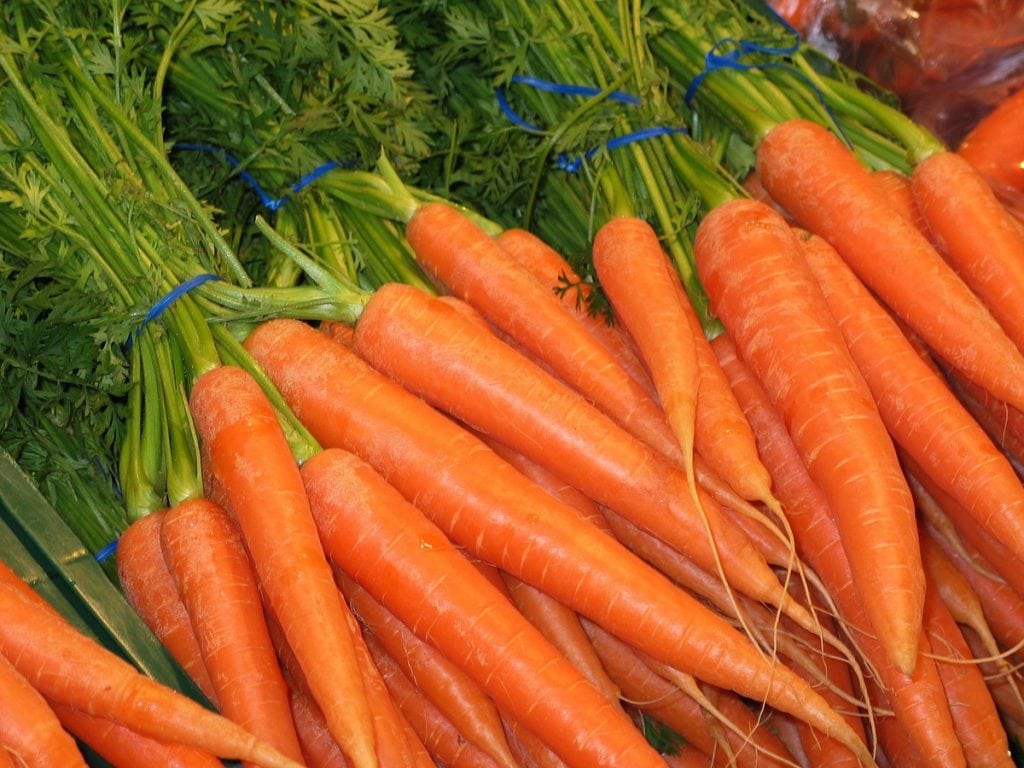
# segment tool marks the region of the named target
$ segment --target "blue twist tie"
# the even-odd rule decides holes
[[[577,158],[570,158],[564,154],[559,155],[555,164],[561,169],[571,173],[578,172],[585,161],[590,159],[603,148],[614,149],[633,142],[657,136],[682,133],[687,133],[686,128],[674,128],[666,126],[656,126],[639,130],[608,140],[604,145],[592,148]],[[516,75],[511,78],[512,83],[521,84],[561,95],[593,97],[602,93],[602,89],[590,86],[566,84],[549,81],[531,76]],[[496,90],[496,97],[502,113],[514,124],[530,132],[543,132],[542,128],[527,121],[511,108],[502,86]],[[620,90],[613,90],[607,94],[607,99],[633,106],[639,106],[642,102],[638,97]]]
[[[117,549],[118,540],[114,540],[99,550],[94,557],[98,563],[102,563],[114,555]]]
[[[126,346],[130,347],[137,335],[142,332],[146,325],[165,311],[179,298],[200,285],[207,282],[221,279],[218,275],[211,273],[202,273],[183,282],[172,289],[153,304],[139,325],[128,338]]]
[[[263,206],[271,211],[275,211],[285,204],[291,193],[298,193],[334,168],[340,167],[340,163],[333,161],[328,161],[303,176],[289,187],[290,192],[278,198],[274,198],[266,192],[249,171],[243,169],[238,174],[253,190],[259,198]],[[241,164],[234,156],[215,146],[202,144],[178,143],[174,145],[175,149],[206,152],[223,156],[226,163],[233,168],[238,168]]]

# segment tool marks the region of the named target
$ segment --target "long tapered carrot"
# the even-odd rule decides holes
[[[592,285],[583,279],[560,253],[535,234],[523,228],[509,228],[496,235],[496,240],[510,256],[525,267],[541,282],[560,297],[563,304],[584,324],[587,329],[614,357],[625,370],[652,396],[656,395],[650,376],[632,342],[622,328],[601,313],[593,310],[591,303],[594,294]]]
[[[143,736],[123,725],[89,715],[67,705],[51,702],[51,707],[67,730],[109,764],[118,768],[150,768],[157,765],[172,768],[223,768],[223,763],[208,752],[174,744],[168,744],[156,739]]]
[[[700,504],[696,504],[683,469],[664,460],[570,389],[490,334],[483,333],[459,312],[412,286],[393,284],[379,289],[364,309],[356,328],[355,351],[373,366],[444,411],[513,448],[556,473],[594,499],[620,513],[682,551],[712,573],[721,574],[735,590],[780,607],[811,628],[814,620],[791,600],[765,559],[739,528],[727,523],[722,511],[710,496],[698,489]]]
[[[942,378],[920,356],[896,323],[828,243],[814,235],[801,238],[802,253],[823,292],[858,367],[870,387],[883,422],[895,441],[913,458],[935,482],[961,504],[976,522],[1002,541],[1018,558],[1024,557],[1024,488],[1009,462],[951,392]]]
[[[301,470],[327,556],[415,632],[463,668],[500,706],[533,731],[570,766],[657,765],[659,759],[625,715],[614,707],[533,627],[475,569],[435,526],[361,459],[340,449],[328,449],[307,461]],[[587,711],[585,722],[577,716]]]
[[[344,448],[362,457],[419,507],[456,542],[478,556],[559,599],[580,614],[646,648],[648,652],[717,685],[788,710],[858,750],[858,742],[840,716],[821,704],[820,698],[784,669],[770,664],[736,632],[594,526],[582,524],[577,513],[558,502],[493,453],[478,439],[317,331],[295,321],[277,320],[263,324],[246,338],[246,347],[322,445]],[[869,765],[872,759],[861,749],[862,760]],[[520,558],[523,552],[537,553],[534,557]],[[608,594],[621,596],[609,603]]]
[[[761,140],[757,152],[758,173],[769,193],[787,209],[801,226],[829,241],[864,282],[940,356],[1001,399],[1024,407],[1024,358],[987,309],[913,224],[895,211],[870,173],[836,137],[823,127],[809,121],[793,120],[780,123]]]
[[[119,537],[116,559],[119,580],[126,599],[162,644],[213,705],[217,706],[217,695],[200,650],[191,621],[164,556],[160,539],[160,531],[167,509],[160,509],[150,513],[131,524]]]
[[[319,540],[297,465],[269,400],[249,373],[233,366],[219,366],[196,379],[189,400],[199,437],[206,446],[212,470],[225,492],[228,504],[239,525],[266,600],[277,619],[338,742],[356,768],[376,766],[372,722],[345,613],[347,609],[338,592]],[[317,632],[308,631],[309,617],[317,617]]]
[[[713,339],[712,344],[754,429],[762,456],[773,478],[775,489],[789,516],[797,545],[804,559],[820,576],[838,610],[840,620],[865,659],[866,666],[875,671],[886,691],[888,705],[894,708],[900,728],[927,758],[932,766],[965,766],[963,752],[954,730],[948,703],[932,658],[920,654],[914,674],[908,677],[900,672],[890,663],[879,638],[872,634],[859,596],[854,589],[848,561],[842,547],[835,523],[828,511],[828,502],[821,489],[812,480],[780,414],[775,410],[761,384],[741,357],[736,346],[727,333]],[[874,676],[868,675],[865,682],[870,683]]]
[[[1020,308],[1024,295],[1024,235],[1017,220],[1008,212],[984,178],[965,158],[954,151],[934,153],[916,165],[910,177],[911,190],[928,230],[957,272],[979,297],[1019,349],[1024,349],[1024,322]]]
[[[404,623],[347,574],[336,569],[336,579],[352,610],[383,650],[387,651],[406,676],[415,681],[423,693],[452,725],[469,741],[504,768],[514,768],[515,763],[504,737],[499,714],[493,703],[469,676],[436,648],[420,638]]]
[[[498,242],[458,209],[442,202],[421,204],[407,224],[406,234],[419,262],[452,294],[466,301],[497,327],[514,339],[619,423],[669,456],[673,453],[672,431],[666,429],[664,414],[646,392],[572,314],[555,294],[523,266],[512,259]]]
[[[267,768],[297,768],[299,764],[259,740],[239,725],[146,676],[91,638],[78,631],[45,603],[6,566],[0,563],[0,612],[5,618],[0,624],[0,651],[44,697],[128,726],[144,735],[200,748],[221,757],[245,760]]]
[[[26,768],[47,768],[51,766],[86,767],[86,762],[74,739],[64,728],[51,707],[39,692],[13,665],[4,655],[0,654],[0,690],[4,691],[0,702],[0,751],[10,751],[19,766]]]
[[[266,623],[258,581],[238,527],[223,508],[206,498],[194,498],[180,502],[165,514],[160,533],[163,552],[191,621],[205,666],[211,675],[219,711],[298,762],[302,755],[291,714],[290,697]]]
[[[782,415],[809,471],[829,500],[863,605],[895,665],[908,674],[915,668],[924,598],[924,580],[912,500],[889,437],[868,388],[852,360],[841,333],[814,278],[800,255],[798,242],[788,223],[770,208],[756,201],[734,200],[714,208],[701,222],[695,240],[696,265],[714,310]],[[886,600],[867,599],[885,589]]]

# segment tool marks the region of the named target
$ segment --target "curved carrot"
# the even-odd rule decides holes
[[[785,421],[809,471],[829,500],[863,605],[894,663],[907,674],[914,669],[921,627],[924,581],[912,500],[889,437],[868,388],[852,360],[844,340],[813,277],[800,254],[799,245],[787,222],[770,208],[753,200],[732,200],[712,210],[700,223],[695,240],[695,263],[712,306]],[[886,600],[867,599],[885,590]]]
[[[66,729],[105,761],[116,768],[151,768],[156,765],[168,768],[223,768],[223,763],[208,752],[174,744],[168,744],[153,738],[144,737],[124,725],[92,716],[66,705],[51,702],[51,706]]]
[[[848,633],[866,661],[866,666],[875,671],[886,692],[886,706],[895,710],[900,730],[927,757],[928,765],[964,768],[965,760],[953,726],[948,704],[933,659],[918,653],[918,663],[912,676],[903,675],[890,663],[879,639],[869,631],[869,622],[853,585],[849,565],[824,493],[811,479],[785,424],[761,385],[742,358],[730,336],[723,334],[713,339],[712,344],[753,427],[763,459],[773,477],[775,489],[790,519],[798,547],[804,559],[821,577]],[[870,684],[873,676],[867,675],[866,682]]]
[[[939,355],[1001,399],[1024,408],[1024,358],[986,308],[910,221],[899,215],[870,174],[837,138],[823,127],[809,121],[793,120],[780,123],[765,136],[757,150],[758,172],[767,189],[803,227],[827,240],[870,288]]]
[[[4,655],[0,654],[0,690],[4,691],[0,702],[0,752],[11,752],[19,765],[25,768],[49,768],[53,766],[62,766],[86,768],[86,762],[72,736],[65,730],[57,716],[42,695],[13,665]]]
[[[364,309],[356,328],[355,351],[373,366],[436,407],[513,448],[556,473],[595,500],[611,508],[670,543],[712,573],[721,573],[737,591],[778,606],[813,628],[813,621],[791,600],[765,559],[740,529],[727,522],[720,507],[700,489],[698,508],[682,468],[667,462],[578,395],[491,334],[482,333],[459,312],[412,286],[394,284],[378,289]]]
[[[239,525],[266,600],[277,619],[338,742],[356,768],[376,765],[372,720],[366,700],[343,604],[321,546],[296,463],[272,406],[254,379],[240,368],[221,366],[201,375],[194,384],[189,400],[200,439],[206,446],[213,473],[225,491],[230,508]],[[317,632],[308,631],[309,617],[317,617]],[[324,342],[341,347],[323,335]]]
[[[435,646],[474,679],[498,705],[541,737],[569,766],[658,765],[658,758],[626,716],[612,705],[486,581],[441,532],[370,467],[355,456],[338,449],[327,449],[305,463],[302,474],[327,555],[421,638]]]
[[[167,509],[160,509],[152,512],[132,523],[119,537],[116,558],[119,581],[126,599],[166,649],[213,705],[217,706],[217,695],[200,650],[191,621],[164,556],[160,539],[160,531]]]
[[[469,676],[436,648],[420,638],[404,623],[354,580],[340,569],[336,569],[336,579],[352,610],[367,628],[377,644],[386,651],[408,678],[415,681],[422,692],[465,739],[487,754],[502,768],[516,768],[504,736],[500,716],[493,703]]]
[[[46,698],[125,725],[147,736],[192,746],[222,757],[245,760],[267,768],[298,768],[298,764],[223,716],[208,710],[193,700],[139,673],[135,668],[89,637],[78,631],[32,592],[11,570],[0,562],[0,613],[5,618],[0,624],[0,651],[31,684]]]
[[[324,446],[342,447],[362,457],[419,507],[455,541],[478,556],[546,592],[588,618],[680,669],[690,669],[702,679],[791,712],[856,749],[857,742],[840,716],[821,704],[821,699],[785,669],[766,661],[737,631],[691,599],[596,527],[581,523],[578,515],[532,483],[470,434],[328,338],[301,323],[282,319],[265,323],[250,333],[245,346],[273,381],[294,411]],[[611,593],[620,599],[608,602]],[[870,755],[861,757],[870,766]]]
[[[237,526],[220,506],[205,498],[195,498],[180,502],[164,515],[160,535],[163,552],[189,616],[204,662],[213,682],[219,711],[296,761],[301,761],[302,755],[291,714],[290,697],[267,626],[257,578]]]
[[[406,234],[420,264],[451,293],[474,307],[494,325],[512,338],[620,424],[668,455],[672,453],[672,437],[666,426],[663,412],[644,390],[570,312],[556,295],[522,265],[514,261],[495,240],[458,209],[441,202],[421,205],[407,223]]]
[[[520,228],[509,228],[496,235],[496,240],[510,256],[525,267],[548,288],[560,296],[562,302],[585,326],[591,335],[610,352],[623,368],[652,396],[656,395],[650,376],[638,354],[633,343],[620,327],[601,314],[591,311],[590,304],[593,294],[593,286],[576,273],[562,255],[534,233]]]
[[[1024,487],[1009,462],[951,392],[943,379],[922,359],[896,323],[826,241],[812,235],[801,239],[802,253],[824,295],[857,366],[867,382],[886,428],[903,450],[917,462],[935,483],[960,503],[973,519],[1005,544],[1017,558],[1024,558]]]

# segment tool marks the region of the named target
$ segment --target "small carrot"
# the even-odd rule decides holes
[[[827,240],[872,290],[943,358],[1002,400],[1024,407],[1024,357],[980,301],[912,223],[899,215],[868,171],[842,143],[825,128],[809,121],[791,120],[779,124],[762,139],[757,150],[758,172],[767,189],[794,217],[801,226]]]
[[[958,145],[956,151],[967,160],[985,177],[996,192],[1004,197],[1024,193],[1024,139],[1019,128],[1024,122],[1024,86],[1005,98],[991,111],[978,121]]]
[[[66,705],[51,702],[51,707],[67,730],[109,764],[118,768],[150,768],[157,765],[173,768],[222,768],[223,763],[208,752],[174,744],[168,744],[156,739],[142,736],[124,725],[92,716]]]
[[[912,500],[889,437],[868,388],[850,356],[845,341],[814,278],[800,254],[799,243],[789,224],[770,208],[755,201],[735,199],[715,208],[701,220],[695,240],[696,265],[712,306],[771,399],[781,413],[809,471],[829,500],[863,605],[893,662],[907,674],[914,670],[921,628],[924,582]],[[884,589],[887,600],[866,599]]]
[[[580,522],[578,514],[537,487],[465,430],[315,330],[298,322],[281,319],[262,324],[246,338],[246,348],[271,378],[293,410],[323,446],[343,448],[361,456],[431,518],[455,542],[474,554],[544,591],[596,623],[609,628],[681,670],[689,668],[709,682],[790,711],[857,750],[858,742],[844,721],[800,680],[783,668],[769,663],[733,628],[684,593],[593,525]],[[861,745],[861,757],[867,766],[873,762]],[[609,603],[608,594],[621,596]]]
[[[200,439],[206,446],[212,471],[226,493],[227,503],[238,524],[269,608],[277,618],[334,735],[355,768],[376,766],[372,719],[362,686],[362,680],[342,601],[321,546],[296,463],[270,401],[253,378],[240,368],[225,365],[212,369],[195,380],[189,401]],[[317,616],[318,631],[308,632],[308,620]],[[312,328],[326,343],[341,347]]]
[[[217,706],[217,695],[200,650],[191,621],[164,556],[160,539],[160,531],[167,509],[160,509],[148,514],[131,524],[119,537],[116,558],[119,581],[127,600],[162,644],[213,705]]]
[[[19,766],[26,768],[49,768],[53,766],[64,766],[85,768],[86,762],[73,737],[65,730],[57,716],[43,696],[14,666],[4,655],[0,654],[0,690],[4,691],[0,706],[0,752],[10,752]]]
[[[1024,298],[1024,235],[1019,222],[1005,208],[981,174],[960,154],[950,151],[933,154],[916,165],[910,178],[913,196],[930,233],[940,247],[941,252],[967,284],[972,288],[1019,349],[1024,349],[1024,324],[1019,309]]]
[[[301,761],[302,755],[291,714],[290,697],[266,623],[258,581],[237,525],[220,506],[205,498],[193,498],[181,502],[164,514],[160,535],[163,552],[191,621],[205,667],[209,671],[216,693],[219,711],[296,761]]]
[[[0,612],[5,618],[0,624],[0,651],[31,684],[46,698],[125,725],[144,735],[195,747],[222,757],[244,760],[268,768],[297,768],[298,764],[223,716],[208,710],[193,700],[139,673],[136,669],[91,638],[78,631],[31,591],[9,568],[0,563]]]

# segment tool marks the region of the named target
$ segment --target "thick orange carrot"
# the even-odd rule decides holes
[[[864,282],[939,355],[996,396],[1024,408],[1024,357],[977,297],[909,220],[898,214],[869,172],[837,138],[823,127],[809,121],[795,120],[780,123],[764,137],[757,150],[758,173],[770,194],[792,213],[798,224],[829,241]]]
[[[902,674],[890,663],[879,638],[870,632],[868,619],[853,585],[849,565],[823,492],[812,480],[782,418],[772,405],[762,386],[742,359],[729,335],[723,334],[714,339],[712,344],[754,429],[762,456],[773,478],[776,491],[789,517],[802,558],[818,573],[839,613],[839,618],[866,661],[866,665],[879,674],[879,684],[885,687],[887,705],[895,709],[899,727],[929,760],[928,765],[965,766],[962,749],[956,736],[947,700],[933,660],[921,653],[912,677]]]
[[[650,376],[631,340],[622,328],[600,313],[592,311],[593,286],[579,275],[559,252],[532,232],[519,228],[512,228],[501,231],[496,240],[510,256],[525,267],[548,288],[560,296],[562,302],[585,326],[592,336],[608,350],[625,370],[652,396],[656,395]]]
[[[246,338],[246,348],[274,382],[292,409],[325,447],[341,447],[361,456],[443,529],[452,540],[474,554],[546,592],[599,625],[605,626],[649,653],[714,684],[789,711],[856,749],[858,744],[843,720],[796,676],[766,660],[737,632],[597,528],[581,522],[576,512],[557,501],[501,459],[476,438],[322,334],[301,323],[282,319],[264,323]]]
[[[506,444],[562,477],[580,490],[668,542],[712,573],[721,573],[736,590],[800,616],[800,612],[756,548],[739,528],[728,523],[712,497],[699,490],[700,506],[696,504],[683,469],[664,460],[567,387],[490,334],[483,333],[460,313],[410,285],[394,284],[380,288],[365,307],[356,328],[355,351],[377,369],[443,411]],[[804,613],[805,626],[813,626],[813,620]]]
[[[657,757],[622,712],[614,707],[570,665],[565,658],[498,593],[432,523],[358,457],[338,449],[328,449],[309,460],[301,470],[327,556],[424,640],[430,643],[468,673],[500,706],[542,738],[568,765],[657,765]],[[585,722],[579,719],[579,712],[587,712]]]
[[[696,267],[718,317],[783,418],[809,472],[829,500],[858,591],[864,596],[863,605],[894,664],[908,674],[915,668],[925,586],[912,500],[889,437],[868,388],[850,356],[845,341],[814,278],[800,254],[799,243],[789,224],[770,208],[754,200],[734,200],[714,208],[701,222],[695,240]],[[885,590],[886,600],[867,599]]]
[[[131,524],[119,537],[116,558],[119,581],[127,600],[162,644],[213,705],[217,705],[216,692],[202,656],[191,621],[164,556],[160,536],[160,531],[167,509],[161,509],[150,513]]]
[[[515,762],[506,743],[498,711],[476,682],[434,646],[418,637],[411,629],[347,574],[336,568],[335,575],[340,588],[352,610],[381,648],[385,650],[408,678],[415,681],[418,687],[448,721],[470,742],[504,768],[514,768]]]
[[[51,702],[51,706],[66,729],[105,761],[116,768],[151,768],[155,766],[166,766],[170,768],[223,768],[223,763],[208,752],[173,744],[168,744],[156,739],[142,736],[124,725],[92,716],[66,705]]]
[[[163,552],[191,621],[204,663],[214,685],[219,711],[296,761],[301,761],[302,755],[291,714],[290,697],[267,626],[257,578],[236,524],[220,506],[205,498],[196,498],[182,501],[165,514],[160,533]]]
[[[189,401],[201,441],[205,444],[214,475],[225,491],[230,509],[237,520],[267,602],[278,621],[335,736],[355,768],[376,766],[372,722],[345,614],[347,610],[339,594],[318,537],[297,466],[271,403],[254,379],[240,368],[221,366],[197,378]],[[308,631],[310,617],[317,617],[317,632]],[[341,347],[320,333],[326,343]]]
[[[0,654],[0,690],[4,691],[0,702],[0,752],[10,752],[19,766],[26,768],[48,768],[52,766],[85,767],[86,763],[73,737],[65,730],[57,716],[43,696],[13,665],[4,655]]]
[[[937,485],[957,500],[979,525],[1001,540],[1019,558],[1024,557],[1024,488],[1009,462],[955,397],[944,381],[920,356],[899,327],[829,244],[815,235],[801,238],[802,253],[822,290],[856,364],[867,382],[885,425],[896,442],[921,466]]]
[[[510,257],[498,242],[457,209],[439,201],[420,206],[407,225],[407,238],[421,264],[452,294],[467,302],[498,328],[547,365],[568,383],[620,424],[668,455],[672,453],[672,434],[666,427],[664,414],[642,386],[637,383],[562,303],[561,299],[523,266]]]
[[[5,618],[0,624],[0,651],[31,684],[46,698],[125,725],[147,736],[192,746],[222,757],[245,760],[267,768],[298,768],[298,764],[223,716],[208,710],[193,700],[143,675],[119,657],[76,629],[53,610],[8,568],[0,562],[0,613]]]
[[[997,193],[1004,199],[1024,194],[1024,138],[1020,129],[1024,121],[1024,87],[1020,87],[1001,102],[975,125],[958,145],[957,152],[966,159],[982,174]]]
[[[969,162],[957,153],[950,151],[933,154],[916,165],[909,181],[915,201],[930,232],[943,254],[963,279],[981,299],[1019,349],[1024,349],[1024,318],[1019,310],[1024,296],[1024,235],[1017,220],[1007,211],[984,178]]]

